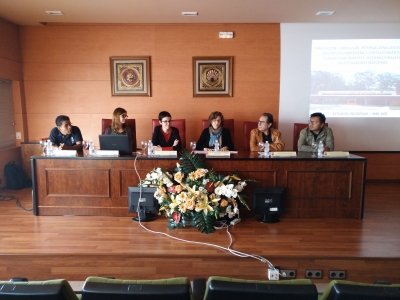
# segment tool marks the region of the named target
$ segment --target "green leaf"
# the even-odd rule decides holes
[[[242,196],[238,194],[237,197],[242,204],[249,210],[250,210],[250,209],[246,202],[242,197]]]
[[[181,154],[180,162],[181,168],[184,174],[188,174],[195,171],[200,168],[207,169],[207,166],[205,160],[199,156],[184,149],[180,154]]]
[[[192,215],[192,225],[198,229],[198,231],[201,231],[202,233],[209,234],[213,233],[215,230],[214,226],[215,218],[213,214],[208,214],[206,215],[202,212],[193,212]]]

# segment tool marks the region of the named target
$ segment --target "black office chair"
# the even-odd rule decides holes
[[[240,300],[245,299],[258,300],[262,300],[266,299],[271,300],[278,300],[282,299],[289,300],[318,300],[318,292],[316,286],[308,279],[271,281],[249,280],[220,277],[215,276],[208,279],[204,300],[217,300],[221,299]]]
[[[24,280],[10,281],[0,281],[0,300],[8,300],[12,299],[19,300],[79,300],[78,296],[74,292],[69,283],[65,279],[42,281],[27,281],[22,278]]]
[[[126,280],[112,279],[97,277],[88,277],[82,289],[82,300],[107,300],[111,299],[116,300],[126,300],[130,299],[145,300],[191,300],[191,284],[188,278],[177,278],[154,280]]]

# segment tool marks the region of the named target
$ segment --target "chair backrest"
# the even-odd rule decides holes
[[[370,284],[354,282],[343,280],[333,280],[329,284],[320,298],[322,300],[361,300],[370,299],[379,300],[400,299],[400,285],[398,284],[389,285],[385,284]]]
[[[132,133],[132,151],[135,151],[137,147],[136,136],[136,130],[135,119],[128,119],[125,121],[126,126],[130,128]],[[111,126],[112,120],[110,119],[102,119],[102,134],[105,134],[106,129]]]
[[[0,281],[0,300],[4,299],[37,300],[78,300],[78,298],[71,287],[69,283],[65,280],[59,280],[37,281],[22,281],[14,282],[4,281]]]
[[[253,129],[258,128],[258,122],[250,121],[244,121],[243,124],[243,141],[244,151],[250,151],[250,131]]]
[[[294,123],[293,141],[293,151],[298,151],[298,143],[300,132],[303,129],[307,127],[308,127],[309,124],[307,123]],[[325,123],[324,126],[328,127],[328,123]]]
[[[229,130],[231,137],[233,145],[234,143],[234,119],[225,119],[224,121],[224,125],[223,127]],[[203,130],[209,126],[208,119],[207,120],[203,119],[202,122],[202,130]]]
[[[185,149],[186,149],[186,132],[185,119],[173,119],[172,122],[171,126],[174,127],[175,127],[179,130],[179,134],[181,139],[182,145],[182,150]],[[159,120],[157,119],[152,119],[152,132],[154,132],[154,129],[155,127],[160,125]]]
[[[110,279],[98,277],[88,277],[82,289],[82,300],[96,300],[111,299],[115,300],[136,299],[142,299],[179,300],[190,300],[192,296],[191,289],[191,284],[188,278],[177,278],[154,280],[128,280]]]
[[[260,300],[264,299],[275,300],[285,299],[318,300],[318,292],[316,287],[311,280],[303,279],[297,280],[275,281],[246,280],[223,277],[210,277],[208,280],[204,299],[208,300],[231,299],[245,299]]]

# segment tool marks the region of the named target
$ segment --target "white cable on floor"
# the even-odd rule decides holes
[[[258,255],[249,254],[235,250],[231,249],[233,241],[231,233],[229,231],[229,225],[225,224],[219,229],[226,228],[227,232],[230,241],[228,247],[225,247],[213,244],[201,242],[192,241],[175,237],[163,232],[155,231],[147,228],[141,223],[139,213],[138,211],[138,216],[139,224],[142,228],[149,232],[160,235],[163,235],[178,241],[195,244],[208,246],[220,249],[221,250],[226,251],[236,256],[244,258],[250,257],[258,260],[264,263],[268,263],[269,268],[275,270],[275,267],[266,259]],[[135,171],[139,179],[139,182],[141,182],[141,179],[136,167],[137,155],[134,161],[134,165]],[[139,198],[141,198],[141,188],[140,190],[140,194]],[[139,210],[139,204],[137,210]]]

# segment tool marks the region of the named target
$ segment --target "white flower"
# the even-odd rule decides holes
[[[173,183],[171,180],[167,179],[166,182],[167,187],[170,187],[174,184]]]
[[[225,194],[226,186],[222,184],[220,185],[215,189],[215,193],[218,195],[223,195]]]
[[[227,214],[229,218],[233,218],[236,214],[236,212],[234,211],[232,211],[232,207],[230,206],[228,206],[226,210],[226,214]]]
[[[202,184],[205,185],[211,180],[208,179],[203,179]]]
[[[229,184],[227,185],[223,185],[219,186],[215,189],[215,193],[218,195],[223,195],[227,197],[228,198],[236,198],[237,196],[238,191],[232,187],[234,187],[234,185],[233,184]]]

